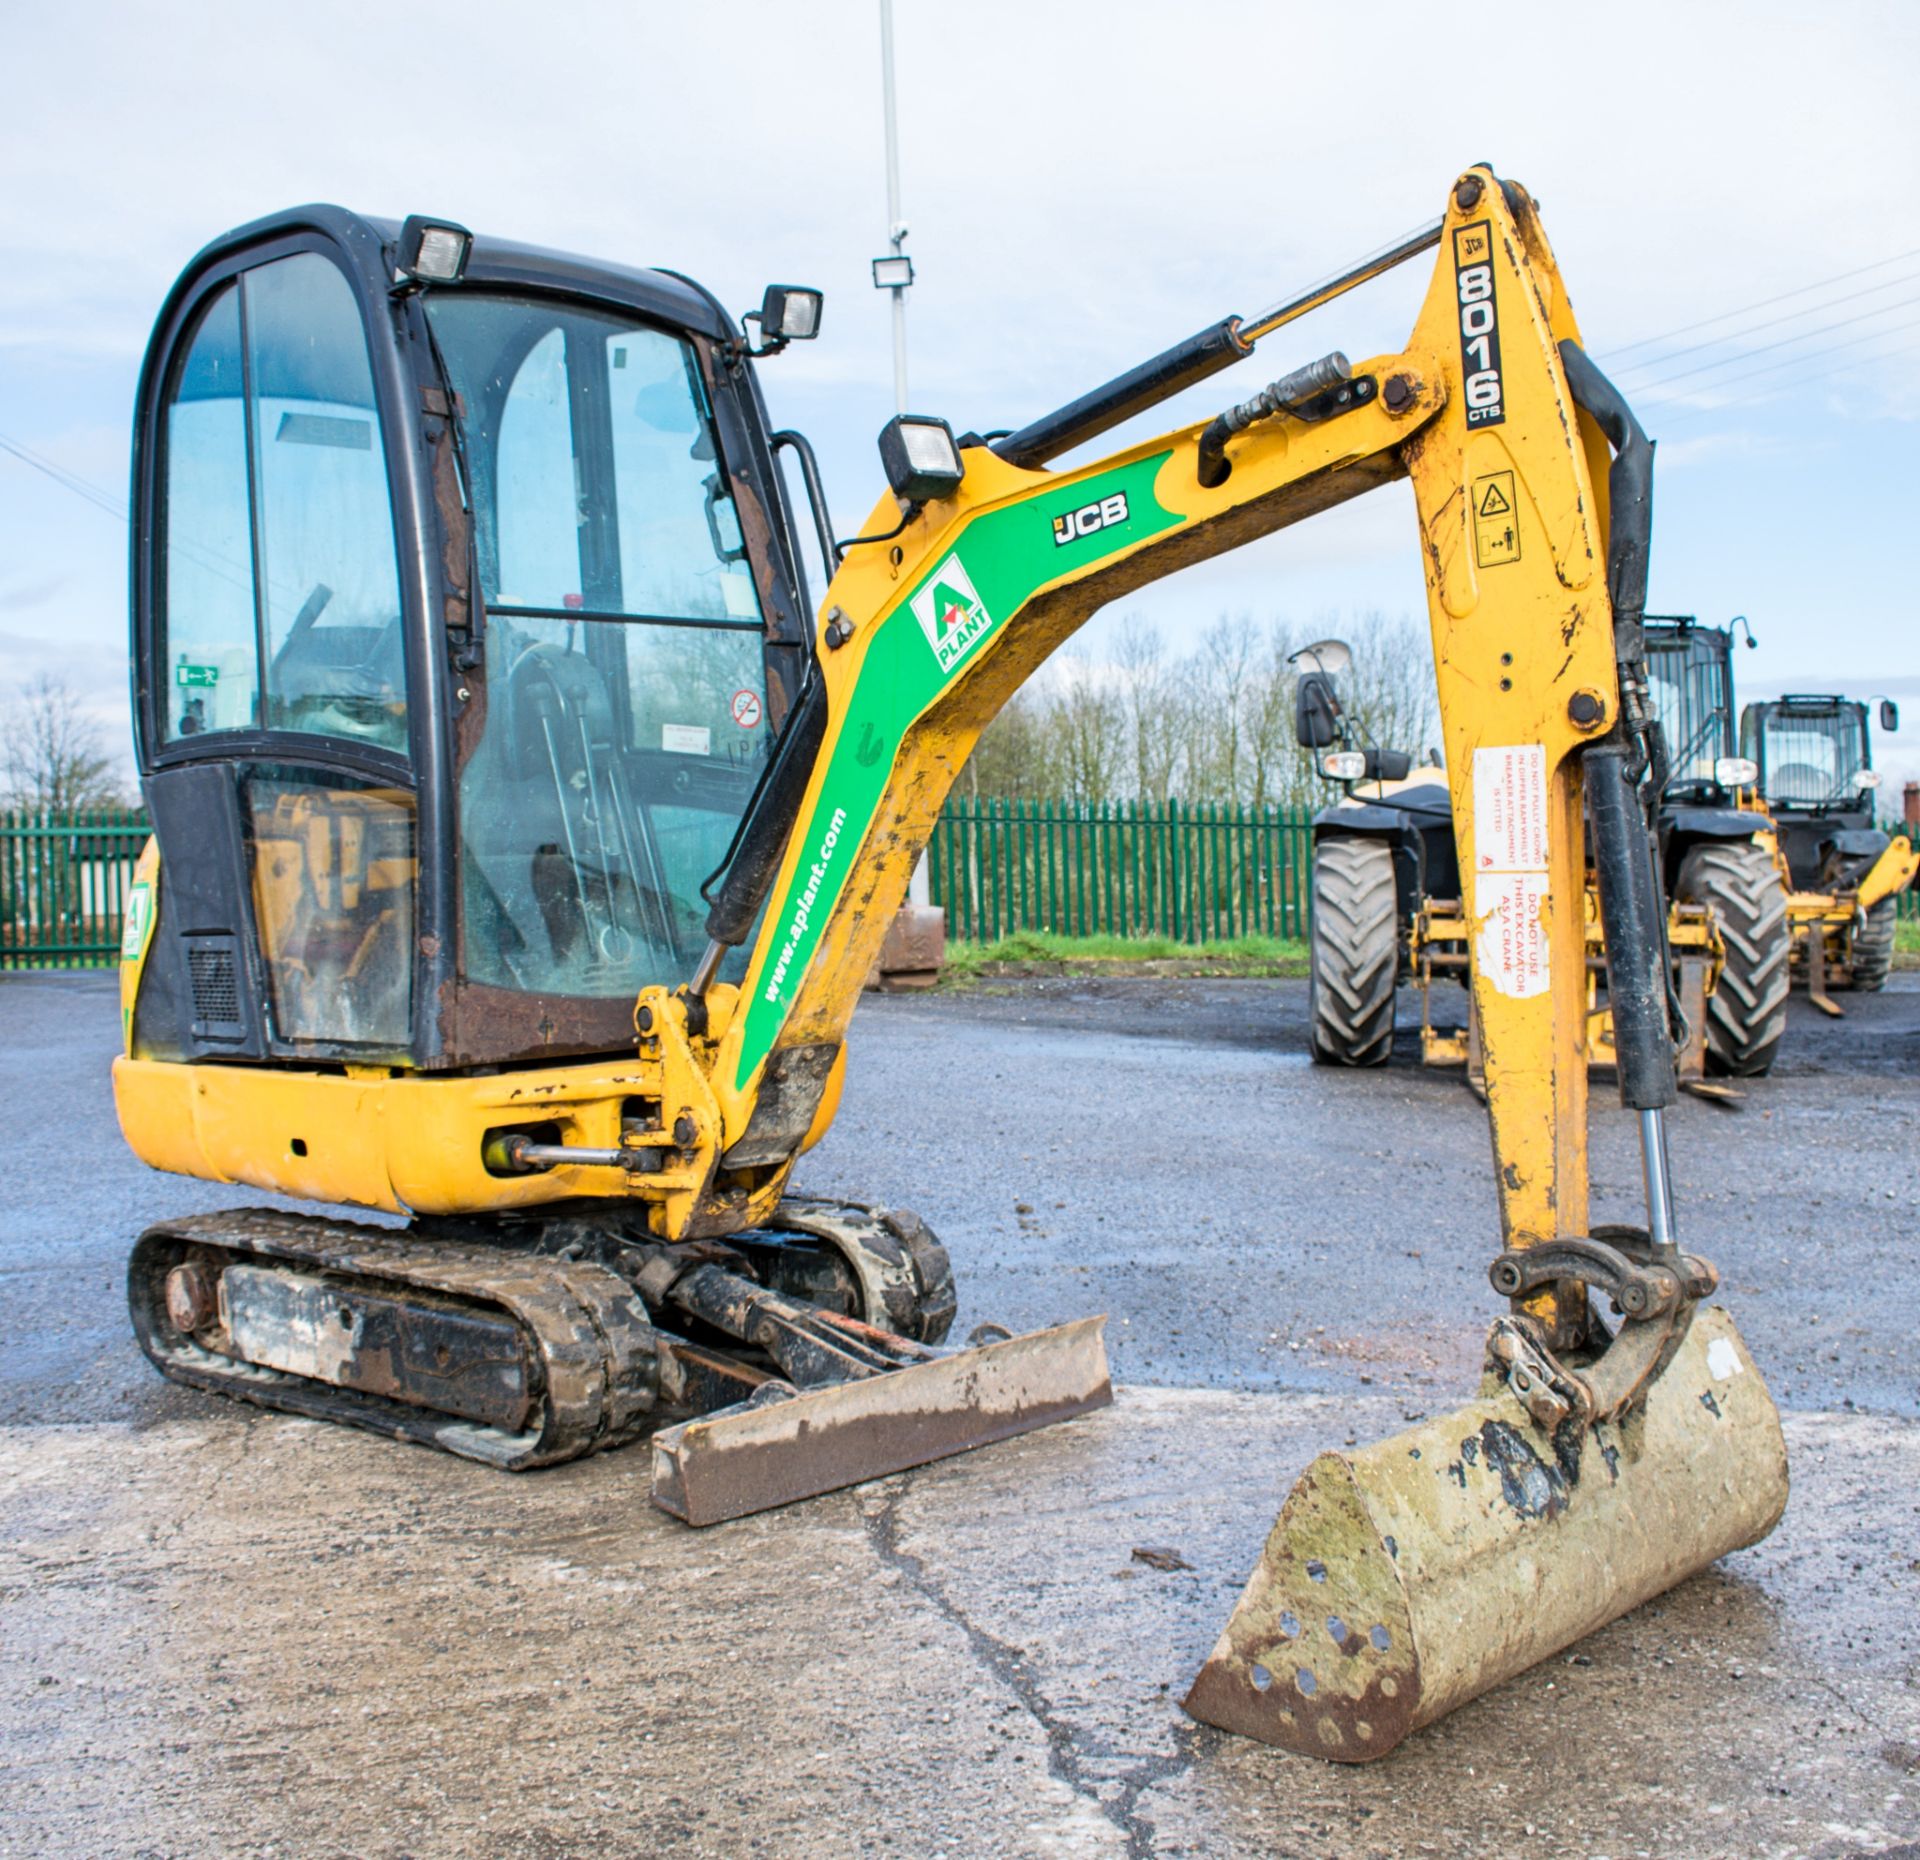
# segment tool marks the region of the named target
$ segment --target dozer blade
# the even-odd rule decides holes
[[[703,1527],[900,1471],[1045,1426],[1110,1404],[1112,1392],[1103,1338],[1104,1317],[1092,1317],[946,1355],[880,1375],[822,1387],[768,1403],[751,1403],[686,1422],[653,1435],[652,1495],[656,1504],[691,1525]]]
[[[1770,1531],[1783,1513],[1789,1485],[1779,1415],[1728,1314],[1704,1306],[1641,1409],[1622,1423],[1542,1432],[1502,1381],[1460,1410],[1357,1452],[1321,1454],[1293,1488],[1224,1633],[1184,1702],[1193,1717],[1300,1753],[1355,1763],[1383,1756],[1409,1734]]]

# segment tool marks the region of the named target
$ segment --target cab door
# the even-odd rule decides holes
[[[156,933],[135,1010],[135,1046],[152,1058],[403,1060],[414,1046],[418,848],[411,668],[420,662],[396,546],[391,464],[396,410],[377,393],[361,296],[324,241],[291,237],[212,267],[175,313],[142,382],[135,551],[135,705],[144,783],[163,862]]]

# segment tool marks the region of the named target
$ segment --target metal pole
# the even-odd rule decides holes
[[[879,0],[880,15],[889,244],[895,256],[902,256],[907,228],[902,216],[899,170],[898,131],[894,66],[892,0]],[[894,381],[897,414],[908,411],[905,287],[898,284],[891,289]]]
[[[894,256],[902,256],[908,228],[902,216],[895,79],[892,0],[879,0],[889,243]],[[907,366],[905,285],[891,287],[894,388],[897,414],[907,412],[909,395]],[[930,903],[930,888],[925,857],[915,864],[909,883],[908,905],[924,907]]]

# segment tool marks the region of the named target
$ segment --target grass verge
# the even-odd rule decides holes
[[[1904,918],[1896,923],[1893,967],[1903,969],[1920,968],[1920,918]]]
[[[991,942],[949,941],[942,985],[963,987],[984,979],[1055,974],[1150,975],[1208,977],[1305,976],[1308,966],[1307,945],[1299,940],[1255,935],[1194,945],[1165,937],[1075,936],[1027,931]]]

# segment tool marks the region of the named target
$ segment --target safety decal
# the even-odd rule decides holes
[[[1539,743],[1476,748],[1473,767],[1475,871],[1548,871],[1546,749]]]
[[[1477,747],[1473,761],[1474,852],[1473,911],[1476,923],[1476,967],[1500,993],[1515,999],[1545,994],[1551,983],[1545,909],[1549,897],[1546,751],[1541,743]]]
[[[1502,873],[1478,876],[1475,881],[1476,967],[1499,992],[1511,998],[1528,998],[1546,993],[1550,986],[1549,948],[1543,909],[1549,894],[1549,881],[1544,874]]]
[[[1466,426],[1471,430],[1504,423],[1505,413],[1492,258],[1492,223],[1484,221],[1455,230],[1456,286],[1461,337]]]
[[[743,730],[755,729],[761,723],[763,707],[759,694],[749,688],[741,688],[734,693],[730,705],[730,713],[735,724]]]
[[[1498,471],[1473,480],[1471,490],[1477,566],[1483,569],[1520,560],[1520,532],[1513,471]]]

